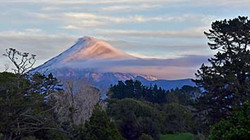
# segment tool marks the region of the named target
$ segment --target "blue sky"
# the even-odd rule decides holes
[[[38,60],[36,66],[41,64],[47,60],[73,45],[77,38],[84,36],[92,36],[107,41],[115,47],[133,55],[146,58],[175,59],[192,55],[192,56],[209,57],[214,53],[209,50],[207,44],[207,40],[204,35],[203,32],[208,30],[212,22],[216,20],[234,18],[238,16],[248,16],[250,13],[250,1],[248,0],[149,0],[0,0],[0,53],[3,53],[6,48],[12,47],[22,51],[30,52],[36,54]],[[193,77],[194,73],[200,64],[191,65],[186,75],[178,76],[176,78]],[[8,60],[1,56],[0,63],[1,61],[0,71],[4,70],[4,64],[9,64]]]

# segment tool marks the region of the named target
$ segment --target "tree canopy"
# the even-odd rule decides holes
[[[210,65],[205,65],[203,64],[196,74],[197,78],[195,81],[198,86],[202,87],[205,91],[205,96],[201,97],[199,100],[201,109],[206,109],[211,118],[210,122],[214,122],[219,120],[226,115],[231,114],[232,110],[239,108],[241,107],[244,101],[249,103],[250,85],[250,20],[246,17],[238,17],[238,18],[226,20],[216,21],[212,23],[211,28],[208,32],[205,32],[205,34],[209,40],[208,44],[212,50],[218,51],[210,60],[209,58]]]

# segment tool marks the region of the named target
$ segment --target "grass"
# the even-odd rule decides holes
[[[160,136],[160,140],[194,140],[194,138],[195,138],[193,134],[189,133],[181,133],[177,134],[170,134],[162,135]]]

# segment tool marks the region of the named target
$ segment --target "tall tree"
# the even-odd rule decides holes
[[[25,73],[33,64],[35,59],[33,54],[30,58],[28,53],[21,53],[14,49],[9,49],[5,55],[13,62],[16,68],[15,70],[16,74],[6,72],[0,73],[0,118],[0,133],[4,134],[4,140],[19,139],[26,135],[29,135],[37,131],[44,129],[55,129],[55,127],[51,128],[46,124],[49,124],[51,120],[51,116],[49,113],[52,107],[47,104],[49,102],[47,97],[53,92],[57,91],[59,86],[58,85],[56,78],[51,75],[46,76],[38,73],[33,75],[29,75]]]
[[[195,81],[197,85],[203,88],[205,92],[205,95],[199,98],[199,105],[200,109],[205,110],[210,116],[210,122],[214,122],[219,120],[226,115],[231,114],[232,110],[242,107],[243,102],[249,103],[250,89],[250,26],[250,22],[247,17],[238,17],[238,18],[213,22],[209,31],[204,33],[209,40],[208,44],[211,50],[218,51],[210,60],[209,58],[210,65],[205,65],[203,64],[196,74],[197,78]]]

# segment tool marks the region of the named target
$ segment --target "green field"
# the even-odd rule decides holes
[[[189,133],[181,133],[179,134],[170,134],[162,135],[160,136],[160,140],[194,140],[195,138],[193,134]]]

